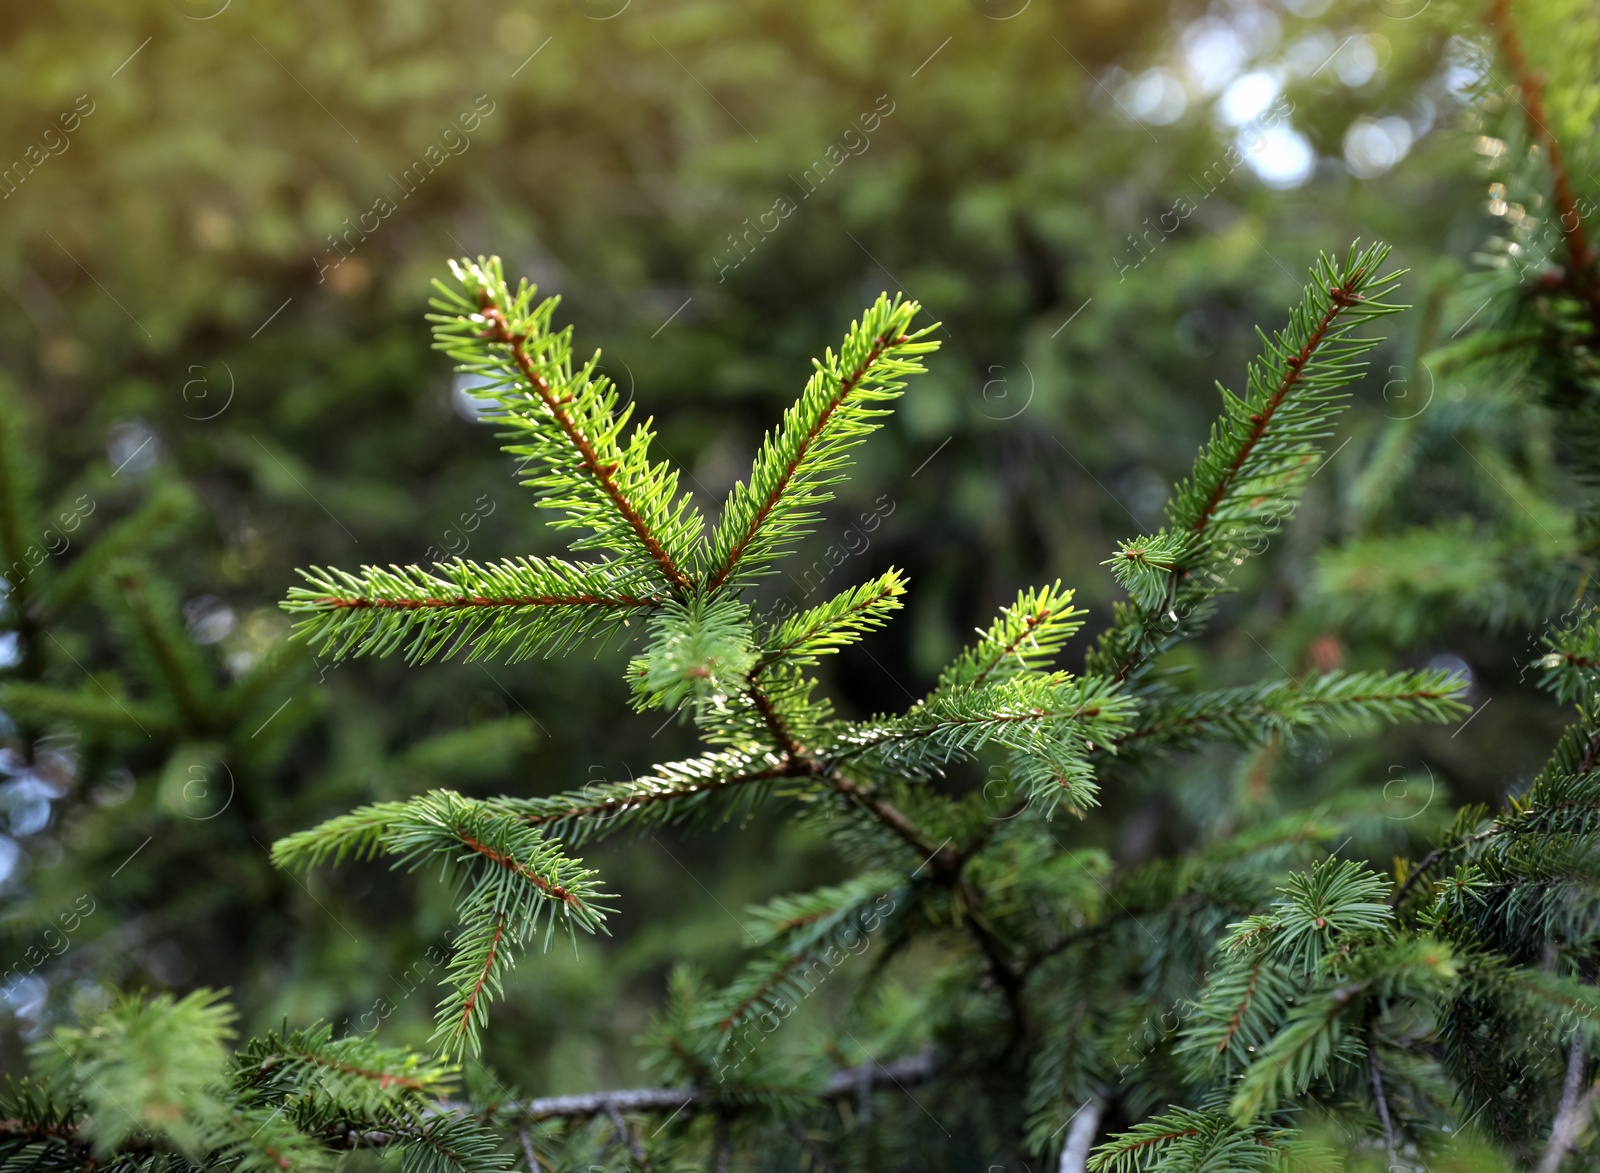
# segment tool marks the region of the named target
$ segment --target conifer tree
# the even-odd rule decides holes
[[[1064,846],[1107,788],[1151,776],[1176,789],[1203,750],[1229,747],[1251,771],[1284,747],[1464,716],[1464,681],[1443,671],[1340,670],[1225,685],[1175,670],[1185,646],[1217,621],[1236,569],[1269,545],[1316,473],[1397,279],[1378,245],[1319,261],[1286,326],[1269,337],[1169,502],[1163,528],[1122,541],[1106,563],[1127,594],[1076,675],[1055,662],[1086,619],[1060,581],[1020,592],[906,711],[847,720],[821,697],[810,669],[885,625],[914,585],[892,570],[805,611],[762,608],[761,581],[794,546],[935,344],[915,302],[881,297],[824,357],[712,524],[704,520],[641,423],[530,285],[509,285],[496,259],[459,260],[434,304],[437,345],[482,382],[534,499],[574,534],[572,557],[310,570],[285,602],[305,640],[325,654],[522,659],[629,642],[625,676],[635,705],[692,720],[707,749],[631,780],[543,795],[472,799],[448,789],[366,806],[279,841],[273,855],[287,869],[376,857],[440,873],[456,894],[459,934],[439,999],[433,1059],[315,1027],[252,1039],[229,1060],[231,1018],[214,994],[127,1001],[37,1047],[37,1079],[11,1088],[0,1133],[8,1168],[318,1166],[353,1148],[395,1155],[405,1169],[546,1169],[1047,1167],[1126,1171],[1357,1168],[1587,1168],[1597,1065],[1596,772],[1600,767],[1600,622],[1580,606],[1546,632],[1533,670],[1576,719],[1541,772],[1498,810],[1465,807],[1422,848],[1384,824],[1374,790],[1356,787],[1308,808],[1238,805],[1161,859],[1122,867],[1099,848]],[[455,1063],[475,1055],[514,965],[535,945],[602,932],[621,904],[579,854],[601,838],[723,822],[780,802],[832,840],[851,873],[751,911],[755,949],[741,972],[722,984],[683,966],[648,1037],[656,1085],[573,1096],[454,1094]],[[1552,134],[1537,154],[1562,215],[1558,269],[1491,288],[1484,333],[1455,352],[1463,370],[1506,371],[1569,428],[1571,466],[1585,479],[1600,471],[1592,428],[1595,261]],[[849,981],[868,997],[897,961],[914,960],[922,981],[865,1009],[873,1039],[805,1060],[782,1045],[783,1024],[857,952],[870,958]],[[1574,509],[1573,539],[1522,579],[1505,571],[1512,552],[1448,602],[1482,622],[1535,622],[1590,523]],[[1431,623],[1425,608],[1373,610],[1372,537],[1323,562],[1322,603],[1349,622]],[[1493,23],[1535,138],[1552,126],[1504,3]],[[957,783],[970,762],[1004,770],[1010,802]],[[1380,500],[1397,479],[1376,460],[1357,490]],[[1398,429],[1374,450],[1382,458],[1414,442],[1416,429]],[[1399,576],[1377,580],[1381,598],[1409,602]]]
[[[314,647],[333,655],[402,653],[417,663],[445,655],[531,657],[638,625],[642,649],[626,670],[636,706],[688,714],[709,743],[705,755],[630,781],[543,798],[468,799],[447,791],[366,807],[279,842],[275,856],[289,868],[374,855],[441,867],[457,886],[460,933],[438,1013],[436,1042],[447,1054],[472,1054],[510,967],[535,940],[603,930],[609,896],[573,852],[601,835],[724,817],[774,798],[819,821],[861,871],[854,879],[761,910],[762,946],[741,976],[717,990],[686,973],[675,979],[673,1009],[654,1031],[662,1075],[690,1089],[656,1103],[694,1106],[667,1140],[727,1152],[734,1137],[813,1106],[830,1085],[775,1070],[761,1043],[862,940],[878,935],[886,959],[934,932],[957,953],[939,984],[976,979],[1002,1045],[939,1058],[946,1065],[1023,1063],[1031,1144],[1044,1152],[1058,1146],[1061,1112],[1106,1078],[1061,1041],[1077,1025],[1061,993],[1106,1000],[1111,1030],[1139,999],[1139,969],[1166,970],[1161,998],[1195,994],[1182,959],[1204,959],[1230,907],[1269,907],[1275,880],[1306,885],[1319,901],[1360,906],[1336,925],[1373,932],[1369,878],[1343,867],[1297,880],[1286,871],[1282,827],[1253,844],[1223,843],[1189,875],[1130,876],[1113,906],[1158,916],[1172,900],[1209,904],[1186,943],[1163,939],[1159,958],[1121,942],[1130,966],[1096,969],[1084,961],[1129,927],[1061,865],[1103,870],[1093,855],[1059,852],[1051,821],[1091,811],[1103,766],[1220,740],[1243,745],[1450,716],[1458,687],[1443,671],[1333,673],[1213,691],[1182,689],[1153,669],[1162,654],[1202,628],[1229,576],[1292,511],[1371,341],[1362,328],[1394,310],[1381,246],[1321,261],[1285,329],[1269,338],[1240,395],[1224,391],[1224,414],[1168,509],[1168,527],[1123,543],[1109,564],[1130,595],[1079,676],[1051,664],[1083,619],[1061,583],[1022,593],[941,675],[934,691],[905,712],[849,722],[835,716],[804,669],[883,624],[908,588],[894,571],[798,614],[759,615],[745,596],[799,536],[933,344],[915,303],[881,297],[825,356],[709,532],[667,462],[651,462],[649,422],[634,425],[593,357],[576,358],[569,329],[554,328],[555,300],[506,281],[497,260],[458,261],[434,304],[437,344],[484,384],[535,497],[599,557],[310,571],[285,603]],[[955,762],[1001,755],[1016,783],[1017,809],[1001,822],[929,783]],[[1334,930],[1319,927],[1302,942],[1296,974],[1313,983]],[[517,1104],[489,1111],[492,1123],[530,1122],[541,1110]],[[1249,1113],[1229,1126],[1248,1145],[1260,1134]],[[1031,889],[1032,901],[996,900],[994,886]],[[650,1159],[631,1126],[622,1126],[636,1160]],[[586,1106],[591,1117],[621,1111],[601,1098]],[[1278,1099],[1268,1085],[1256,1110],[1270,1113]],[[1252,892],[1201,896],[1212,883]],[[1080,916],[1094,931],[1067,930]]]

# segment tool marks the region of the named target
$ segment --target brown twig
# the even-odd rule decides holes
[[[1448,856],[1490,837],[1498,831],[1498,825],[1494,824],[1485,830],[1463,838],[1453,843],[1442,845],[1429,852],[1408,874],[1405,880],[1396,889],[1390,899],[1391,907],[1398,908],[1421,877]]]
[[[519,862],[515,858],[484,843],[467,834],[458,832],[456,836],[465,846],[499,866],[511,871],[532,883],[543,893],[559,900],[568,907],[584,908],[582,901],[562,886],[554,884],[540,876],[530,867]]]
[[[1024,990],[1024,980],[1007,956],[1007,949],[983,914],[979,897],[964,877],[958,875],[955,881],[957,890],[967,905],[966,922],[988,964],[990,975],[1002,993],[1012,1025],[1012,1042],[1020,1042],[1027,1036],[1028,1018]]]
[[[794,737],[764,689],[752,681],[748,685],[748,692],[754,706],[780,749],[789,760],[811,764],[805,749]]]
[[[612,801],[602,801],[579,807],[572,807],[547,813],[520,815],[521,821],[531,826],[538,826],[596,815],[616,817],[630,810],[652,804],[749,784],[781,778],[807,775],[811,772],[804,764],[785,761],[782,765],[717,778],[713,777],[685,789],[663,789],[655,792],[630,794]]]

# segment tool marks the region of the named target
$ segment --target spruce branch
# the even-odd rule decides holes
[[[1388,246],[1374,245],[1362,250],[1353,245],[1341,263],[1321,255],[1312,269],[1312,279],[1284,330],[1262,338],[1262,359],[1249,365],[1244,396],[1222,389],[1224,412],[1198,457],[1192,475],[1177,486],[1167,507],[1168,529],[1123,544],[1112,561],[1113,573],[1135,598],[1132,605],[1121,607],[1089,660],[1091,670],[1124,681],[1209,614],[1211,598],[1226,586],[1228,570],[1262,549],[1283,520],[1289,517],[1319,459],[1334,416],[1348,404],[1345,388],[1366,370],[1361,356],[1376,343],[1353,333],[1366,324],[1404,307],[1383,302],[1400,274],[1382,272]]]
[[[911,323],[921,308],[920,304],[884,294],[850,327],[838,352],[826,350],[796,404],[786,411],[781,427],[766,436],[749,478],[732,489],[712,539],[707,590],[748,583],[791,549],[817,517],[816,507],[832,497],[830,487],[842,480],[853,449],[865,440],[889,412],[883,405],[899,397],[906,377],[924,371],[917,357],[937,349],[938,342],[924,340],[938,325],[911,332]]]
[[[1178,488],[1168,513],[1173,525],[1203,539],[1220,523],[1235,520],[1252,522],[1286,513],[1285,504],[1260,500],[1254,494],[1284,491],[1290,478],[1320,455],[1312,441],[1326,437],[1329,410],[1345,397],[1336,390],[1359,376],[1365,366],[1357,360],[1375,341],[1349,338],[1351,330],[1404,307],[1380,301],[1395,285],[1398,274],[1378,274],[1390,250],[1380,244],[1358,253],[1354,245],[1339,268],[1324,256],[1313,268],[1313,285],[1308,288],[1287,329],[1271,338],[1259,332],[1265,351],[1261,365],[1251,364],[1246,395],[1242,400],[1224,392],[1224,422],[1214,426],[1211,440],[1198,459],[1193,477]]]
[[[771,635],[750,673],[752,679],[773,664],[781,661],[793,665],[813,665],[820,656],[834,653],[884,624],[892,613],[902,607],[900,600],[906,590],[904,578],[899,571],[892,568],[877,578],[845,590],[822,604],[790,616]]]
[[[703,521],[686,493],[678,494],[678,473],[665,462],[651,463],[648,453],[654,436],[647,419],[621,440],[634,411],[631,403],[618,414],[616,389],[606,377],[596,375],[599,353],[575,367],[570,328],[552,332],[551,322],[558,297],[535,303],[537,289],[523,280],[513,292],[506,282],[499,257],[450,262],[459,290],[434,281],[441,296],[433,299],[436,346],[458,361],[460,370],[486,380],[474,393],[492,397],[503,411],[498,417],[510,430],[503,435],[523,441],[505,449],[545,466],[524,481],[538,492],[541,504],[565,513],[555,524],[593,531],[573,543],[573,549],[604,548],[620,554],[631,567],[639,556],[661,586],[680,596],[692,586],[688,571],[700,546]]]
[[[29,566],[27,555],[31,535],[39,529],[34,520],[36,513],[37,473],[25,430],[27,417],[11,388],[0,386],[0,458],[0,573],[6,585],[6,602],[19,624],[30,625],[30,602],[34,592],[32,575],[24,572]]]
[[[725,709],[729,696],[743,686],[758,658],[755,642],[755,631],[748,605],[735,598],[698,595],[684,603],[670,602],[651,618],[648,629],[649,642],[642,655],[630,662],[628,673],[637,707],[674,710],[693,697],[698,708]]]
[[[730,1114],[760,1110],[767,1106],[762,1100],[724,1098],[716,1085],[691,1086],[620,1089],[479,1105],[449,1100],[438,1103],[436,1111],[476,1119],[488,1124],[550,1120],[580,1120],[616,1112],[624,1114],[694,1112],[712,1108]],[[864,1085],[870,1092],[904,1090],[932,1079],[940,1067],[932,1051],[868,1066],[864,1079],[859,1066],[830,1072],[815,1091],[802,1088],[787,1089],[792,1094],[823,1100],[840,1100],[856,1097]]]
[[[472,660],[505,654],[510,662],[556,654],[579,640],[612,635],[633,617],[650,614],[668,600],[654,593],[637,575],[616,564],[581,564],[540,557],[521,557],[484,565],[463,560],[435,566],[433,573],[418,567],[362,567],[359,573],[319,567],[301,571],[309,586],[292,588],[281,607],[302,617],[294,633],[333,658],[403,652],[410,663],[422,663],[464,650]]]
[[[1222,952],[1251,960],[1266,956],[1306,976],[1317,970],[1340,946],[1345,937],[1385,933],[1393,924],[1393,911],[1385,900],[1391,889],[1390,881],[1350,860],[1329,859],[1315,864],[1310,870],[1291,874],[1269,911],[1231,926],[1232,932],[1221,944]]]
[[[1553,694],[1561,702],[1594,705],[1596,696],[1600,694],[1600,623],[1593,612],[1587,612],[1569,624],[1547,631],[1540,641],[1551,650],[1536,663],[1540,670],[1539,686]]]
[[[140,567],[126,565],[117,568],[112,576],[130,621],[121,626],[126,637],[137,645],[141,660],[149,666],[149,681],[169,696],[183,726],[193,733],[210,728],[215,710],[211,698],[213,679],[198,654],[199,650],[177,621],[176,601],[162,584],[152,583]]]
[[[813,773],[825,781],[850,807],[864,812],[885,828],[892,835],[932,862],[941,874],[950,874],[955,855],[943,845],[938,844],[892,803],[881,796],[874,785],[855,781],[841,773],[836,763],[812,765]]]
[[[820,889],[804,895],[780,897],[761,908],[749,910],[757,945],[768,948],[735,981],[704,1005],[696,1024],[716,1031],[719,1050],[734,1043],[734,1032],[752,1019],[775,1011],[785,1019],[860,945],[864,951],[873,934],[884,930],[897,914],[903,917],[908,900],[908,882],[891,872],[868,871],[841,885]]]
[[[368,1035],[355,1034],[335,1039],[330,1025],[318,1025],[305,1030],[272,1032],[251,1040],[234,1058],[231,1088],[251,1129],[249,1140],[258,1148],[282,1151],[298,1142],[303,1134],[323,1136],[380,1130],[411,1135],[422,1129],[431,1104],[451,1086],[459,1072],[452,1066],[403,1050],[379,1045]],[[263,1121],[290,1126],[264,1137],[257,1134],[268,1127]]]
[[[1257,1171],[1264,1172],[1281,1168],[1292,1135],[1284,1130],[1244,1128],[1217,1109],[1200,1110],[1178,1107],[1148,1118],[1102,1144],[1087,1163],[1091,1173],[1136,1173],[1145,1169]]]
[[[1229,1106],[1235,1121],[1242,1126],[1274,1110],[1283,1099],[1302,1094],[1313,1081],[1325,1073],[1339,1053],[1348,1031],[1347,1018],[1362,1006],[1368,983],[1352,981],[1302,997],[1290,1010],[1286,1020],[1267,1045],[1261,1048],[1238,1082]]]
[[[99,1155],[108,1156],[138,1134],[154,1134],[192,1157],[206,1150],[216,1122],[226,1114],[219,1096],[227,1053],[224,1045],[233,1035],[235,1013],[211,990],[198,990],[177,1001],[165,994],[149,1000],[123,996],[90,1027],[62,1027],[30,1048],[36,1065],[55,1086],[68,1090],[89,1109],[84,1129]]]
[[[72,690],[21,682],[8,682],[0,686],[0,699],[7,711],[41,725],[57,723],[89,728],[149,733],[158,732],[177,738],[182,732],[182,725],[168,707],[141,702],[135,699],[88,686]]]
[[[1019,675],[1041,671],[1054,659],[1069,638],[1081,629],[1086,611],[1072,607],[1074,592],[1056,581],[1049,586],[1019,592],[1016,602],[1002,609],[995,621],[941,673],[936,695],[1008,680]]]
[[[43,580],[31,606],[32,613],[42,622],[58,616],[108,576],[114,566],[145,554],[199,512],[193,492],[179,483],[164,481],[156,485],[134,511],[113,522],[75,558]]]
[[[396,866],[438,865],[444,877],[455,881],[459,892],[458,911],[462,925],[444,980],[448,992],[438,1008],[435,1041],[444,1053],[477,1053],[490,1002],[499,996],[517,953],[543,929],[547,949],[558,923],[571,938],[578,929],[591,933],[602,930],[609,908],[593,872],[562,853],[561,845],[499,803],[468,799],[449,791],[432,791],[413,800],[370,805],[279,842],[273,852],[279,866],[311,866],[328,859],[371,857],[380,852],[396,857]]]
[[[1187,695],[1158,694],[1147,700],[1137,725],[1117,735],[1112,744],[1119,750],[1131,747],[1189,749],[1214,739],[1246,747],[1261,745],[1276,737],[1303,738],[1333,732],[1369,731],[1382,725],[1445,721],[1468,711],[1460,698],[1466,687],[1464,679],[1447,671],[1428,670],[1419,672],[1329,672],[1298,681],[1281,681]]]
[[[1299,990],[1290,972],[1284,965],[1262,957],[1252,962],[1227,964],[1210,973],[1207,986],[1194,1005],[1176,1054],[1189,1060],[1197,1074],[1212,1079],[1216,1074],[1231,1075],[1249,1066],[1258,1050],[1266,1045]]]
[[[1134,712],[1134,701],[1120,694],[1120,686],[1095,677],[1071,678],[1065,674],[1009,676],[996,682],[935,694],[898,717],[884,717],[840,733],[835,742],[819,751],[818,759],[831,766],[858,760],[871,766],[922,776],[995,742],[1040,761],[1042,773],[1029,780],[1042,800],[1055,801],[1045,785],[1051,780],[1070,781],[1065,797],[1078,804],[1092,800],[1092,780],[1072,767],[1084,752],[1112,743]]]
[[[436,1116],[425,1121],[421,1127],[387,1139],[388,1147],[398,1147],[400,1173],[508,1173],[514,1163],[504,1151],[499,1138],[473,1121]]]
[[[1175,575],[1197,544],[1192,533],[1181,531],[1170,533],[1164,530],[1154,535],[1144,535],[1120,542],[1117,555],[1101,564],[1111,566],[1113,578],[1125,589],[1136,604],[1145,611],[1156,611],[1168,600],[1175,583]]]

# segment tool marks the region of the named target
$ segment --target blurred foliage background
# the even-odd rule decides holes
[[[422,323],[430,282],[450,255],[492,253],[564,300],[560,316],[661,429],[662,447],[713,512],[823,348],[878,291],[904,289],[942,323],[943,347],[773,598],[836,590],[896,564],[913,587],[901,620],[827,668],[842,709],[900,708],[972,629],[1023,586],[1062,576],[1103,620],[1118,593],[1102,565],[1118,538],[1157,525],[1168,483],[1187,468],[1218,406],[1213,380],[1238,385],[1259,324],[1279,323],[1316,251],[1376,237],[1394,243],[1414,304],[1358,395],[1340,450],[1268,557],[1252,562],[1210,654],[1243,681],[1269,668],[1448,664],[1470,671],[1477,715],[1466,729],[1406,731],[1344,752],[1282,753],[1242,775],[1229,757],[1197,759],[1192,792],[1159,792],[1128,776],[1074,835],[1137,861],[1180,839],[1221,790],[1291,805],[1355,779],[1392,783],[1393,817],[1418,834],[1455,802],[1503,796],[1542,762],[1562,715],[1520,678],[1532,605],[1453,609],[1420,587],[1408,621],[1317,586],[1317,550],[1447,516],[1468,529],[1518,512],[1484,494],[1453,429],[1495,422],[1499,475],[1535,480],[1555,439],[1532,411],[1494,413],[1414,361],[1468,318],[1450,298],[1507,211],[1487,191],[1499,141],[1485,130],[1489,38],[1470,9],[1439,1],[931,0],[922,4],[689,0],[347,0],[87,0],[1,14],[0,273],[4,430],[39,504],[48,552],[5,614],[3,725],[4,1065],[18,1068],[21,1043],[122,987],[229,986],[250,1028],[319,1018],[415,1044],[425,1040],[450,908],[444,891],[365,865],[300,881],[267,865],[272,839],[358,803],[448,784],[472,793],[544,793],[627,775],[688,746],[686,731],[630,712],[617,679],[626,651],[516,666],[315,663],[276,608],[297,567],[557,551]],[[541,1093],[639,1082],[634,1047],[677,959],[726,970],[739,950],[743,904],[831,876],[826,847],[771,813],[742,828],[607,847],[590,858],[622,898],[614,937],[526,963],[489,1036],[486,1058],[502,1078]],[[1406,449],[1405,478],[1380,473],[1408,419],[1445,430]],[[1529,52],[1557,55],[1555,20]]]

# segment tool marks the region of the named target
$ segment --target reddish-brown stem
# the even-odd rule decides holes
[[[1065,712],[1051,712],[1046,710],[1034,709],[1024,713],[978,717],[957,721],[945,721],[934,727],[899,731],[882,736],[878,740],[852,745],[848,753],[840,756],[838,760],[878,746],[929,734],[941,726],[984,724],[1014,724],[1037,721],[1049,717],[1071,720],[1078,720],[1098,716],[1101,712],[1100,706],[1091,706]]]
[[[1215,512],[1242,469],[1249,456],[1264,437],[1276,412],[1299,381],[1333,323],[1343,310],[1360,302],[1362,296],[1352,291],[1366,274],[1359,270],[1345,276],[1344,282],[1327,290],[1331,303],[1299,351],[1284,361],[1289,369],[1262,410],[1250,415],[1251,427],[1243,445],[1230,462],[1191,528],[1193,533],[1202,534],[1209,525]],[[1130,651],[1118,668],[1115,679],[1123,682],[1149,655],[1142,643]],[[1175,569],[1174,581],[1180,581],[1192,572],[1190,566]],[[1163,602],[1161,610],[1171,605]]]
[[[1173,1130],[1117,1146],[1116,1152],[1119,1154],[1137,1151],[1151,1145],[1199,1135],[1198,1131],[1193,1129]]]
[[[517,368],[580,455],[582,466],[592,475],[672,586],[679,591],[686,590],[692,583],[667,552],[633,503],[622,490],[615,477],[617,464],[602,461],[591,442],[566,409],[567,400],[558,396],[527,354],[525,347],[526,338],[513,332],[503,313],[484,293],[482,315],[491,327],[494,340],[506,345]]]
[[[718,1031],[725,1033],[732,1028],[735,1023],[771,989],[810,958],[810,953],[803,951],[794,956],[755,991],[745,999],[717,1024]]]
[[[591,606],[638,609],[660,606],[664,600],[659,598],[622,595],[611,597],[584,594],[492,597],[478,596],[433,597],[420,599],[393,599],[327,596],[316,598],[314,603],[339,609],[415,609],[479,607],[566,606]]]
[[[805,749],[794,737],[773,705],[770,698],[759,685],[749,683],[749,697],[782,751],[791,760],[805,760],[807,756]]]
[[[758,532],[782,497],[795,473],[831,417],[861,382],[889,345],[884,338],[878,337],[862,362],[852,374],[840,383],[839,389],[805,434],[778,481],[729,552],[724,561],[708,582],[708,589],[716,589],[727,581]],[[907,341],[907,336],[901,335],[893,341],[894,346]]]
[[[1198,713],[1136,727],[1114,738],[1111,743],[1115,748],[1157,736],[1169,730],[1200,729],[1215,722],[1239,715],[1235,713]],[[1449,700],[1453,694],[1426,690],[1417,690],[1397,695],[1380,694],[1325,698],[1304,698],[1309,705],[1328,706],[1397,700]]]
[[[1405,881],[1398,885],[1390,899],[1390,906],[1398,908],[1418,881],[1447,857],[1497,833],[1499,829],[1498,824],[1492,824],[1484,831],[1475,833],[1456,842],[1432,850],[1409,872]]]
[[[1196,533],[1203,533],[1216,509],[1240,472],[1251,453],[1265,435],[1275,413],[1298,382],[1333,322],[1342,311],[1360,300],[1359,296],[1347,291],[1359,280],[1361,273],[1348,276],[1345,284],[1328,290],[1331,303],[1298,353],[1285,361],[1289,369],[1262,410],[1250,416],[1252,427],[1243,445],[1228,466],[1191,528]]]
[[[561,901],[569,907],[583,908],[581,900],[561,886],[553,884],[511,856],[477,840],[470,835],[458,833],[458,837],[462,843],[499,866],[503,867],[528,880],[546,894]]]
[[[981,900],[965,877],[955,872],[956,887],[967,907],[966,923],[988,963],[990,973],[1006,1002],[1013,1029],[1013,1041],[1020,1042],[1027,1034],[1027,1016],[1022,977],[1015,970],[1006,956],[1007,950],[983,914]]]
[[[787,643],[767,651],[750,671],[748,676],[752,679],[815,634],[823,626],[819,623]],[[892,596],[894,592],[886,588],[862,599],[829,621],[836,624],[845,617],[864,612],[876,604]]]
[[[1222,1039],[1215,1048],[1218,1053],[1225,1052],[1241,1025],[1243,1017],[1253,999],[1263,966],[1258,965],[1253,969],[1245,992],[1231,1019]]]
[[[484,965],[471,992],[465,1000],[459,1024],[462,1029],[469,1023],[474,1006],[491,972],[504,931],[504,916],[497,921]]]
[[[1596,257],[1589,243],[1560,146],[1548,123],[1548,116],[1543,103],[1544,80],[1530,65],[1512,19],[1510,0],[1491,0],[1487,21],[1495,31],[1502,54],[1515,77],[1530,130],[1546,152],[1559,228],[1567,251],[1569,283],[1574,292],[1585,302],[1594,330],[1600,334],[1600,287],[1595,268]]]
[[[890,803],[878,797],[862,786],[838,774],[831,768],[825,771],[819,765],[815,771],[840,794],[872,814],[898,837],[922,853],[933,858],[935,872],[948,871],[946,866],[955,854],[945,845],[933,846],[911,820]]]

